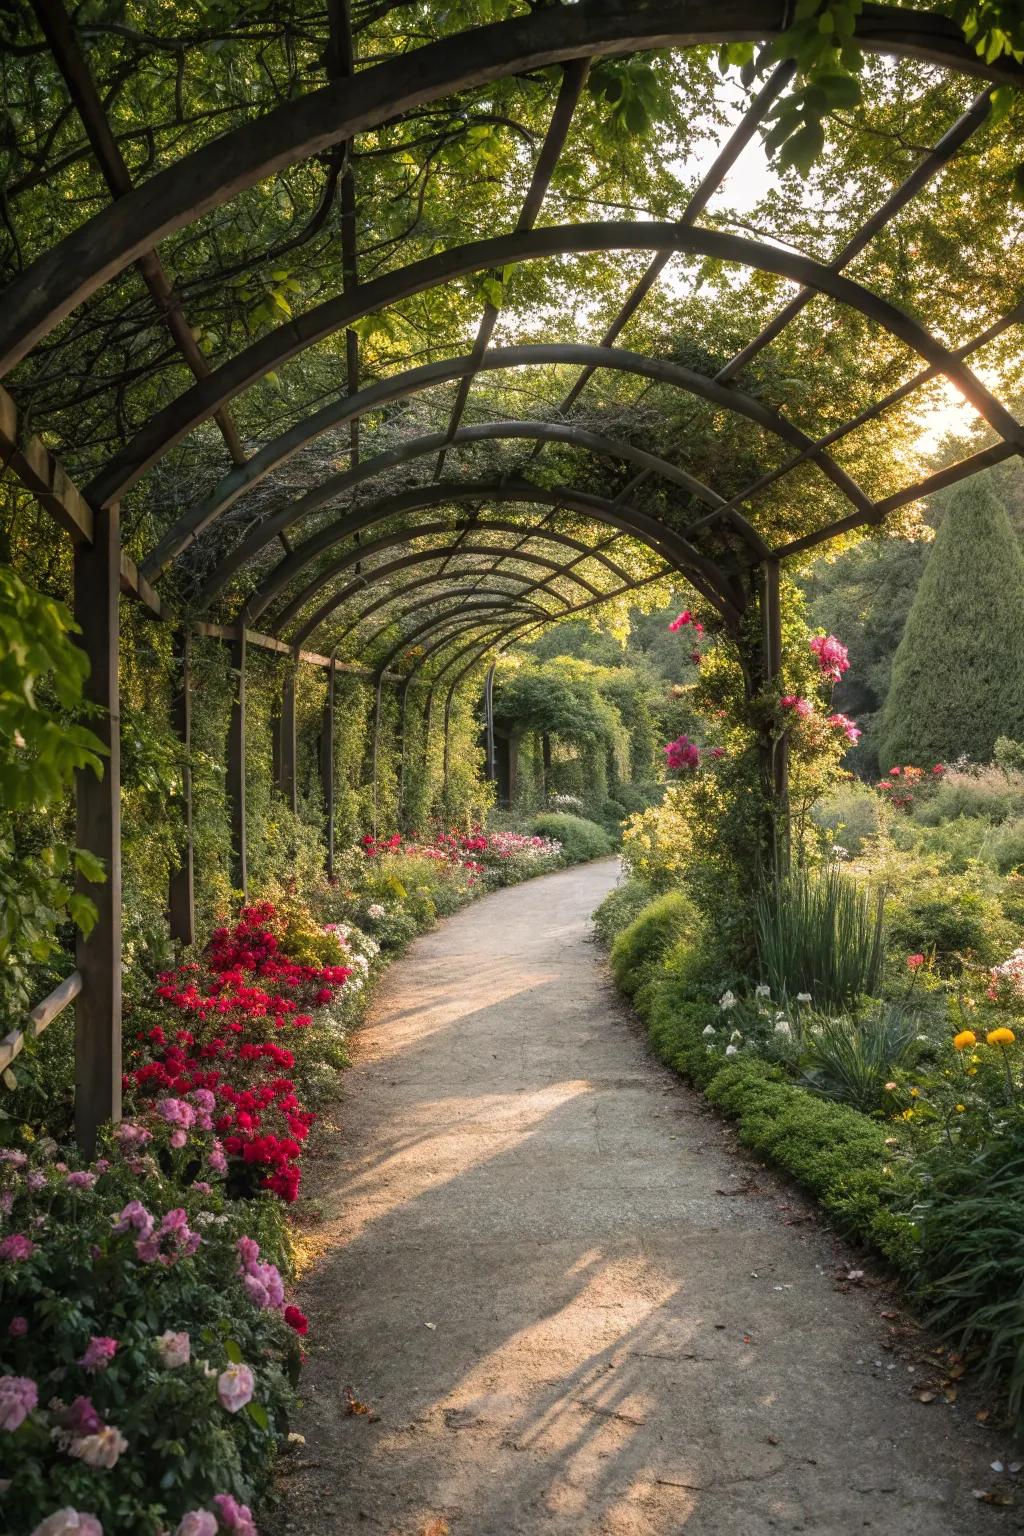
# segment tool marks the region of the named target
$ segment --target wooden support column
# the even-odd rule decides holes
[[[191,945],[195,939],[194,860],[191,757],[192,701],[191,672],[191,633],[186,626],[175,636],[175,661],[178,675],[172,705],[172,723],[182,747],[182,805],[184,832],[180,864],[171,873],[169,884],[168,919],[171,937]]]
[[[788,794],[789,768],[788,732],[771,740],[768,756],[768,791],[771,797],[773,830],[773,868],[777,875],[785,872],[789,863],[789,817]],[[780,583],[780,562],[769,559],[762,564],[762,598],[764,673],[766,687],[770,689],[781,673],[783,657],[782,634],[782,613]]]
[[[399,691],[398,754],[397,817],[399,830],[404,830],[403,813],[405,782],[407,706],[408,697],[409,680],[407,679],[402,684]]]
[[[379,673],[376,679],[373,726],[371,741],[371,756],[370,773],[372,789],[372,829],[374,838],[378,837],[378,762],[382,707],[383,673]]]
[[[247,641],[243,625],[232,643],[232,667],[236,674],[235,689],[229,728],[227,758],[227,789],[230,815],[231,885],[242,892],[243,900],[248,900],[246,829],[246,681]]]
[[[486,776],[490,782],[495,783],[497,776],[494,718],[494,686],[495,666],[493,662],[488,669],[485,680],[485,722],[486,744]]]
[[[286,802],[293,814],[297,814],[297,785],[296,664],[289,667],[283,682],[281,709],[279,728],[279,786]]]
[[[326,813],[326,841],[327,845],[326,868],[329,877],[334,876],[336,824],[335,793],[335,715],[336,659],[332,653],[328,671],[327,694],[320,743],[320,766]]]
[[[118,507],[95,512],[92,543],[77,543],[74,552],[74,613],[82,632],[80,643],[91,664],[84,696],[102,711],[90,724],[109,752],[102,779],[86,768],[76,773],[76,844],[104,862],[106,881],[97,885],[78,877],[77,888],[95,904],[98,918],[88,937],[78,934],[75,959],[83,986],[76,1004],[75,1053],[75,1114],[77,1143],[85,1155],[93,1155],[100,1125],[121,1119],[121,1054],[122,952],[119,661],[120,544]]]

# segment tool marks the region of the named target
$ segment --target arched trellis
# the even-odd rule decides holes
[[[760,565],[769,659],[776,649],[778,560],[850,528],[882,519],[888,510],[1024,447],[1021,428],[964,364],[964,359],[1024,314],[1022,306],[955,352],[839,270],[967,138],[989,110],[986,92],[829,267],[763,244],[695,227],[693,221],[786,80],[788,65],[769,78],[676,225],[532,227],[583,82],[587,60],[638,49],[773,38],[788,19],[765,0],[740,0],[726,14],[707,0],[641,0],[628,7],[606,0],[541,10],[417,49],[329,84],[193,152],[134,189],[112,134],[103,132],[102,109],[57,0],[38,0],[36,8],[116,202],[39,258],[8,291],[0,329],[0,371],[6,371],[88,296],[135,260],[166,311],[170,331],[198,381],[149,422],[80,496],[38,440],[21,441],[11,401],[0,394],[0,440],[10,467],[75,539],[75,603],[93,668],[91,694],[106,713],[110,765],[102,786],[81,778],[78,840],[109,860],[111,878],[101,894],[99,923],[80,949],[80,1136],[88,1144],[97,1122],[118,1107],[119,930],[117,709],[118,590],[129,592],[179,629],[186,678],[189,631],[149,583],[182,548],[180,527],[161,541],[140,570],[120,551],[118,498],[194,426],[215,417],[237,467],[184,531],[185,544],[289,452],[287,436],[248,460],[225,409],[238,392],[333,331],[347,329],[348,402],[300,425],[297,443],[344,423],[356,434],[361,416],[394,398],[398,380],[359,390],[350,322],[452,278],[532,259],[600,250],[652,250],[658,254],[598,347],[560,358],[582,370],[564,409],[597,367],[621,366],[611,344],[670,254],[709,255],[782,276],[800,285],[801,293],[712,379],[701,379],[695,391],[742,415],[742,395],[728,382],[814,292],[848,305],[910,346],[926,364],[913,379],[819,440],[786,436],[796,455],[727,500],[708,501],[696,483],[685,487],[710,509],[685,531],[686,565],[670,551],[664,528],[650,544],[677,569],[707,580],[707,591],[741,598],[734,577],[708,564],[693,542],[706,526],[738,515],[745,502],[803,462],[816,462],[854,506],[847,518],[771,550],[754,547],[747,520],[735,517],[734,528],[748,531],[747,563]],[[343,223],[344,292],[212,370],[197,352],[155,252],[156,243],[286,165],[448,94],[553,64],[565,65],[564,80],[516,232],[431,257],[360,286],[354,279],[351,169],[340,178],[350,215]],[[831,444],[938,373],[950,377],[1003,439],[1002,444],[873,504],[853,483],[843,484],[828,453]],[[461,650],[462,620],[429,619],[427,653],[447,657],[429,684],[429,699],[446,676],[445,735],[455,689],[493,649],[548,621],[548,610],[522,586],[523,607],[513,619],[514,595],[460,599],[472,637]],[[857,20],[857,42],[868,50],[921,59],[995,82],[1022,83],[1024,70],[1011,60],[989,65],[971,51],[948,18],[867,5]],[[332,684],[339,662],[251,629],[244,618],[228,626],[201,621],[194,629],[231,641],[240,682],[232,723],[229,767],[236,843],[244,828],[244,682],[246,650],[255,644],[325,667]],[[485,311],[476,346],[466,358],[439,363],[433,379],[404,377],[410,393],[450,378],[461,384],[448,432],[437,446],[439,466],[451,447],[473,441],[459,421],[475,376],[519,364],[486,350],[494,318]],[[538,530],[514,524],[517,543],[490,556],[525,563]],[[429,558],[454,558],[480,519],[470,516],[455,532],[449,552],[432,551]],[[571,568],[595,553],[579,555],[538,584],[550,595],[553,581],[583,581]],[[627,523],[630,538],[641,528],[625,496],[603,508]],[[422,537],[415,525],[376,543],[381,551]],[[477,629],[489,605],[511,619],[505,627]],[[584,508],[580,491],[566,487],[578,510],[599,521],[597,501]],[[342,0],[328,57],[341,57],[337,29],[345,26]],[[179,726],[188,741],[188,687],[180,699]],[[296,576],[314,554],[316,536],[292,569]],[[634,459],[640,478],[665,471]],[[574,612],[608,599],[600,593],[572,606]],[[278,618],[279,628],[298,616],[288,604]],[[403,698],[417,670],[401,681]],[[330,548],[339,524],[323,535]]]

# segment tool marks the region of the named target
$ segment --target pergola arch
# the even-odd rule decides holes
[[[250,621],[259,618],[286,586],[316,557],[361,528],[390,516],[464,501],[501,504],[524,502],[577,511],[630,535],[679,569],[723,616],[735,621],[743,598],[734,583],[669,528],[628,505],[618,507],[613,499],[563,486],[546,487],[518,478],[487,482],[452,482],[413,487],[333,524],[286,556],[264,581],[245,607]],[[354,552],[348,551],[340,560],[316,572],[274,619],[273,632],[281,633],[323,587],[352,562]],[[313,631],[304,625],[296,637],[296,644],[306,639]],[[525,540],[532,536],[528,525],[516,529]],[[414,525],[404,535],[410,539],[418,536]],[[489,525],[474,520],[473,526],[483,528]],[[607,557],[594,555],[608,565]],[[539,537],[550,536],[546,528]]]
[[[660,476],[685,489],[713,509],[724,505],[724,499],[713,489],[669,461],[623,441],[589,431],[574,424],[550,421],[506,420],[462,426],[453,434],[438,432],[403,441],[352,468],[327,478],[294,502],[258,522],[232,551],[222,556],[204,589],[203,600],[207,603],[235,573],[283,533],[292,530],[296,524],[342,494],[405,463],[439,452],[492,441],[521,439],[539,444],[559,443],[623,461]],[[152,577],[158,576],[162,558],[156,550],[145,568]]]
[[[243,464],[228,472],[208,498],[181,517],[161,542],[161,549],[141,566],[148,580],[156,577],[168,549],[182,549],[238,500],[317,437],[364,417],[368,412],[454,380],[532,365],[567,364],[623,372],[680,389],[745,418],[802,452],[808,453],[846,499],[867,515],[872,501],[825,451],[816,448],[809,436],[761,401],[731,386],[725,386],[684,366],[618,348],[559,343],[489,349],[481,358],[472,354],[421,365],[343,397],[307,417],[262,448]],[[1007,431],[1024,432],[993,398],[992,415],[1006,419]],[[921,344],[931,351],[931,343],[923,336]],[[988,398],[988,392],[979,383],[978,389]]]
[[[528,16],[473,29],[457,52],[448,39],[429,44],[278,107],[260,119],[199,148],[139,186],[51,248],[10,291],[5,323],[0,328],[0,377],[93,291],[171,234],[276,171],[416,107],[511,74],[577,59],[648,49],[771,39],[784,30],[789,17],[768,0],[738,0],[727,20],[717,0],[687,0],[683,17],[675,0],[647,0],[625,7],[608,0],[584,0],[569,11],[535,10]],[[1010,58],[989,64],[967,45],[953,22],[930,13],[867,4],[854,25],[857,44],[866,50],[915,57],[998,82],[1021,84],[1024,69]]]
[[[143,422],[79,495],[40,441],[22,442],[12,403],[0,390],[0,450],[4,462],[75,539],[75,607],[93,669],[92,696],[110,739],[109,771],[101,786],[79,784],[80,818],[99,832],[87,845],[116,870],[119,795],[117,752],[118,592],[128,592],[173,627],[186,681],[177,727],[188,747],[188,636],[197,631],[229,642],[238,683],[227,754],[233,857],[245,887],[245,678],[247,649],[255,644],[330,672],[359,663],[305,652],[302,644],[337,613],[341,639],[371,652],[378,729],[383,687],[426,685],[428,705],[444,689],[445,765],[453,697],[485,660],[559,618],[600,606],[672,574],[686,579],[734,632],[755,606],[763,629],[764,684],[777,678],[780,652],[779,561],[867,523],[929,490],[1024,449],[1024,430],[965,360],[1023,315],[1020,308],[962,347],[948,348],[923,323],[841,271],[989,116],[990,91],[982,94],[830,262],[819,261],[772,243],[697,225],[710,197],[793,73],[785,62],[766,80],[674,223],[629,220],[537,225],[542,204],[591,60],[643,50],[775,38],[789,26],[793,8],[763,1],[578,0],[454,35],[348,73],[271,111],[191,151],[135,186],[84,53],[76,59],[76,26],[56,0],[37,0],[34,10],[114,202],[35,260],[9,288],[0,317],[0,374],[13,367],[90,297],[136,261],[194,383]],[[550,64],[562,66],[562,80],[515,228],[407,262],[399,245],[393,270],[365,282],[357,264],[353,140],[419,107]],[[215,365],[204,359],[155,247],[273,174],[325,150],[341,162],[341,291]],[[651,252],[654,258],[597,346],[564,341],[490,348],[498,310],[486,303],[475,342],[463,356],[436,357],[458,345],[447,332],[427,363],[361,387],[353,323],[455,281],[531,262],[614,252]],[[816,294],[909,347],[924,366],[912,380],[817,439],[733,380]],[[788,445],[795,454],[728,498],[668,460],[574,425],[566,417],[587,380],[600,368],[683,389]],[[712,376],[620,348],[615,341],[671,256],[727,262],[795,284],[799,292]],[[873,500],[832,455],[832,443],[936,375],[952,381],[1002,441],[914,485]],[[231,506],[317,437],[346,425],[351,465],[251,527],[206,577],[200,611],[277,538],[286,550],[231,624],[175,611],[170,581],[156,592],[151,584]],[[120,502],[191,430],[215,419],[235,468],[133,563],[120,544]],[[345,393],[248,454],[226,406],[277,367],[345,331]],[[636,479],[612,497],[575,487],[534,485],[521,468],[482,479],[441,480],[446,454],[500,439],[564,444],[632,466]],[[1010,58],[988,63],[965,42],[954,20],[931,13],[867,4],[856,19],[856,40],[867,51],[918,59],[993,83],[1024,85],[1024,67]],[[114,878],[84,954],[86,1081],[106,1074],[107,1112],[116,1109],[117,1075],[97,1021],[116,1012],[119,884]],[[549,421],[461,423],[471,385],[532,364],[578,368],[579,377]],[[768,542],[743,512],[754,496],[804,462],[824,473],[852,511],[826,526]],[[447,431],[410,438],[359,463],[359,425],[367,415],[451,382],[459,385]],[[549,526],[562,508],[659,557],[657,571],[633,579],[620,561]],[[638,507],[633,486],[648,477],[680,487],[702,504],[702,513],[682,532]],[[436,451],[433,485],[380,496],[379,477]],[[353,502],[291,550],[286,529],[362,486],[372,487],[370,505]],[[344,0],[327,13],[331,61],[349,21]],[[517,502],[547,509],[531,522],[483,514]],[[706,528],[725,525],[741,540],[703,542]],[[412,515],[449,506],[458,513],[417,525]],[[51,373],[72,325],[42,357]],[[410,645],[417,650],[400,676],[388,670]],[[294,769],[295,666],[290,666],[293,775]],[[274,615],[268,635],[249,627],[265,612]],[[484,568],[466,566],[465,555],[492,561]]]

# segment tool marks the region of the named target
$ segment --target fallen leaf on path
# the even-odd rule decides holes
[[[429,1519],[422,1529],[421,1536],[449,1536],[450,1528],[447,1520],[442,1517],[434,1517]]]
[[[998,1507],[1012,1507],[1015,1503],[1015,1498],[1010,1494],[998,1491],[990,1491],[974,1489],[974,1497],[981,1502]]]
[[[349,1416],[365,1416],[368,1422],[377,1422],[379,1416],[371,1410],[369,1406],[356,1398],[353,1390],[350,1386],[345,1388],[346,1412]]]

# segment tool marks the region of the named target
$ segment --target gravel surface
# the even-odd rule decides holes
[[[417,942],[384,979],[343,1080],[337,1132],[322,1138],[311,1181],[324,1215],[297,1299],[312,1318],[303,1410],[295,1426],[307,1440],[284,1464],[271,1535],[500,1536],[761,1536],[769,1531],[954,1536],[1020,1528],[1017,1507],[991,1508],[973,1496],[1000,1484],[988,1463],[1008,1451],[1002,1437],[975,1424],[975,1401],[918,1403],[914,1393],[936,1374],[928,1340],[901,1324],[897,1297],[838,1246],[799,1196],[737,1148],[731,1131],[648,1052],[638,1028],[612,989],[588,916],[618,876],[609,859],[487,896]]]

